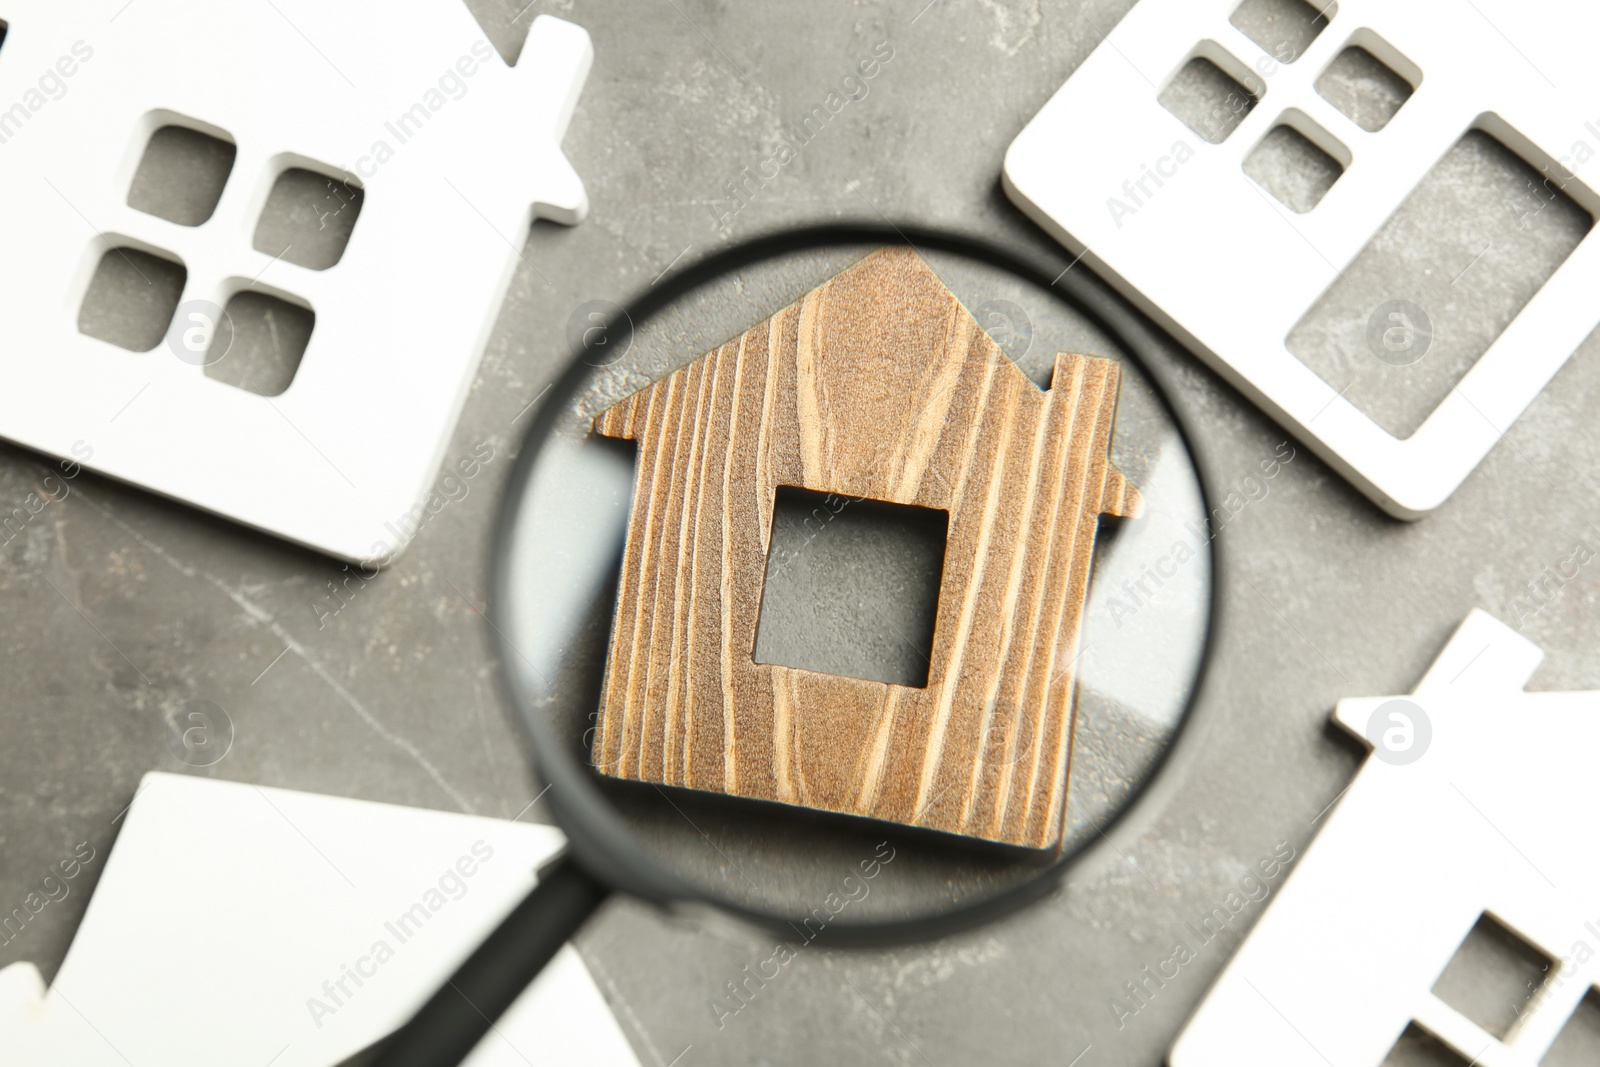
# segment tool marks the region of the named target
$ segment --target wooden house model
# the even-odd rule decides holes
[[[613,776],[876,818],[1037,849],[1056,846],[1063,823],[1073,723],[1075,664],[1099,515],[1132,515],[1140,498],[1108,461],[1120,369],[1110,360],[1058,354],[1050,388],[1042,391],[1005,355],[923,260],[906,248],[872,254],[760,324],[606,410],[594,422],[599,434],[638,442],[638,467],[593,753],[594,765]],[[927,685],[918,689],[753,661],[776,491],[782,485],[944,510],[948,530]]]

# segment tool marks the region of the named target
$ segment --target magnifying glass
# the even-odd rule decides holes
[[[496,531],[489,615],[508,693],[568,847],[528,896],[380,1053],[380,1066],[457,1064],[611,891],[681,911],[706,909],[771,932],[777,968],[808,947],[888,945],[938,937],[998,919],[1052,892],[1075,860],[1133,808],[1162,767],[1199,693],[1218,619],[1216,528],[1197,446],[1161,372],[1154,330],[1081,270],[1055,274],[984,241],[910,227],[833,224],[781,233],[723,250],[651,287],[625,310],[596,303],[574,319],[574,358],[536,415],[510,475]]]

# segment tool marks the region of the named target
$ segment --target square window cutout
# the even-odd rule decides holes
[[[912,687],[926,687],[948,529],[948,511],[838,496],[780,485],[776,494],[768,561],[753,657],[755,661]]]
[[[1435,995],[1492,1035],[1504,1039],[1536,996],[1551,968],[1552,959],[1487,913],[1482,914],[1432,988]]]
[[[292,167],[281,173],[273,184],[254,233],[253,247],[258,251],[310,269],[324,270],[339,262],[351,237],[363,204],[363,190],[348,180],[300,167]]]
[[[150,137],[129,189],[127,201],[132,208],[187,226],[199,226],[211,217],[220,199],[236,158],[237,150],[233,143],[194,129],[170,124],[156,129]]]
[[[1381,1063],[1380,1067],[1470,1067],[1470,1062],[1413,1022],[1408,1025],[1400,1038]]]
[[[1353,43],[1343,50],[1318,77],[1315,83],[1317,93],[1364,130],[1375,132],[1385,127],[1415,91],[1417,80],[1415,73],[1409,77],[1398,72],[1395,67],[1415,67],[1405,61],[1388,64],[1366,47]],[[1390,52],[1393,60],[1402,58],[1391,48],[1384,46],[1380,50]]]
[[[1307,213],[1321,201],[1344,171],[1343,163],[1295,126],[1308,124],[1302,119],[1293,125],[1286,121],[1274,126],[1245,159],[1242,166],[1246,174],[1286,206],[1298,213]],[[1333,148],[1343,148],[1320,132],[1318,137]]]
[[[1241,0],[1230,16],[1232,25],[1279,62],[1292,63],[1300,57],[1328,24],[1336,11],[1332,2],[1309,2],[1305,0]]]
[[[1593,1067],[1600,1062],[1600,991],[1591,988],[1563,1027],[1555,1041],[1540,1063],[1540,1067]]]
[[[260,291],[247,290],[234,294],[226,303],[222,320],[217,325],[206,355],[205,376],[267,397],[281,395],[293,381],[315,325],[314,311]]]
[[[135,352],[145,352],[156,348],[166,335],[186,283],[186,269],[181,263],[131,247],[110,247],[100,258],[83,300],[78,317],[78,329],[85,334]]]
[[[1244,68],[1212,42],[1206,42],[1202,50],[1221,56],[1231,66],[1237,65],[1247,84],[1226,71],[1209,55],[1198,54],[1191,57],[1158,95],[1158,101],[1199,136],[1214,144],[1222,143],[1253,109],[1260,99],[1261,89]]]

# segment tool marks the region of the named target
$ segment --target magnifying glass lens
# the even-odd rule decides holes
[[[520,718],[579,862],[625,889],[659,900],[705,902],[798,935],[925,929],[1032,897],[1140,793],[1173,743],[1199,681],[1213,608],[1212,526],[1196,460],[1152,370],[1061,284],[964,241],[894,241],[837,235],[762,249],[728,270],[692,275],[628,311],[596,301],[573,318],[577,364],[548,400],[515,474],[501,537],[499,635]]]

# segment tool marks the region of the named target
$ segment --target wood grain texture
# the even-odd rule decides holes
[[[1140,498],[1107,459],[1118,389],[1116,362],[1059,354],[1050,390],[1040,390],[998,348],[926,264],[908,249],[874,253],[768,320],[603,412],[594,422],[599,434],[638,441],[638,468],[593,754],[596,767],[615,776],[862,815],[1035,848],[1054,847],[1062,830],[1072,732],[1075,661],[1099,515],[1133,515]],[[947,510],[950,517],[927,687],[913,688],[752,661],[775,499],[779,485]]]

